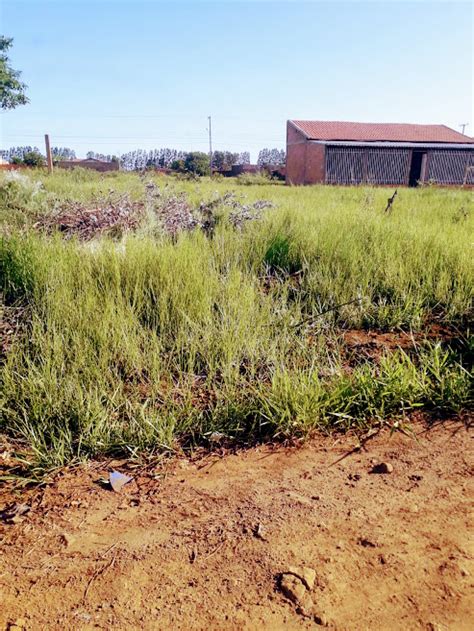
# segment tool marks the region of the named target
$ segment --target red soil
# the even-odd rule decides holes
[[[30,506],[30,511],[14,523],[1,522],[0,628],[35,629],[313,629],[321,622],[336,630],[422,629],[459,631],[472,628],[473,547],[468,528],[472,527],[471,434],[466,423],[458,419],[431,427],[415,424],[415,437],[383,431],[358,448],[356,437],[320,437],[301,447],[260,447],[221,457],[216,455],[194,460],[177,459],[157,467],[135,468],[129,463],[97,463],[61,472],[51,484],[41,489],[16,491],[7,486],[0,493],[0,507],[19,501]],[[280,590],[279,576],[291,566],[307,566],[316,570],[316,584],[309,595],[314,606],[302,608],[289,601]],[[97,482],[114,467],[133,475],[135,479],[118,494]],[[370,473],[375,461],[393,464],[393,472],[385,474]]]

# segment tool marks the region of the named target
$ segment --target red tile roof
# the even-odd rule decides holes
[[[387,123],[361,123],[349,122],[292,120],[291,122],[305,134],[310,140],[335,141],[374,141],[444,143],[474,143],[474,138],[462,134],[444,125],[430,125]]]

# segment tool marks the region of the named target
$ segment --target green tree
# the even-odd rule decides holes
[[[23,158],[23,164],[27,166],[35,167],[39,167],[44,166],[45,159],[38,151],[32,151],[25,154]]]
[[[12,45],[13,39],[0,35],[0,104],[1,108],[6,110],[16,108],[17,106],[27,104],[29,100],[25,93],[26,85],[19,80],[21,72],[15,70],[10,66],[7,52]]]
[[[187,171],[201,176],[210,174],[209,157],[206,153],[200,152],[191,152],[186,155],[184,162],[184,169]]]
[[[172,161],[170,165],[170,168],[175,171],[184,171],[184,160],[180,159],[176,159]]]

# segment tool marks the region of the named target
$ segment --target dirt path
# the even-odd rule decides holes
[[[386,432],[371,439],[364,448],[341,459],[356,443],[354,437],[317,439],[299,449],[261,447],[233,455],[170,463],[163,469],[143,471],[118,494],[96,483],[110,468],[91,466],[62,473],[51,487],[13,497],[6,488],[0,496],[0,507],[13,500],[29,503],[32,510],[17,524],[1,524],[0,628],[22,629],[318,629],[321,622],[336,630],[427,629],[434,631],[472,629],[473,556],[470,467],[473,463],[472,436],[461,422],[448,422],[428,430],[416,425],[417,440]],[[307,566],[316,570],[316,582],[311,592],[304,588],[304,606],[291,603],[280,590],[280,575],[291,566]],[[390,474],[369,473],[375,462],[390,462],[395,469]]]

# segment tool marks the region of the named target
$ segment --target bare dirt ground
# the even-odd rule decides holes
[[[474,576],[472,526],[472,434],[466,417],[428,426],[414,423],[415,437],[382,431],[358,448],[355,436],[317,438],[301,447],[260,447],[236,453],[170,461],[163,466],[133,469],[129,463],[96,463],[60,473],[52,484],[37,490],[0,491],[0,508],[15,502],[29,505],[29,512],[10,521],[6,512],[1,526],[0,629],[186,629],[318,629],[322,624],[337,630],[395,630],[427,629],[433,631],[472,629]],[[305,601],[295,604],[281,592],[281,575],[294,565],[315,569],[316,579],[311,591],[295,576]],[[135,476],[118,494],[99,482],[114,467]],[[394,465],[390,473],[370,473],[375,463]]]

